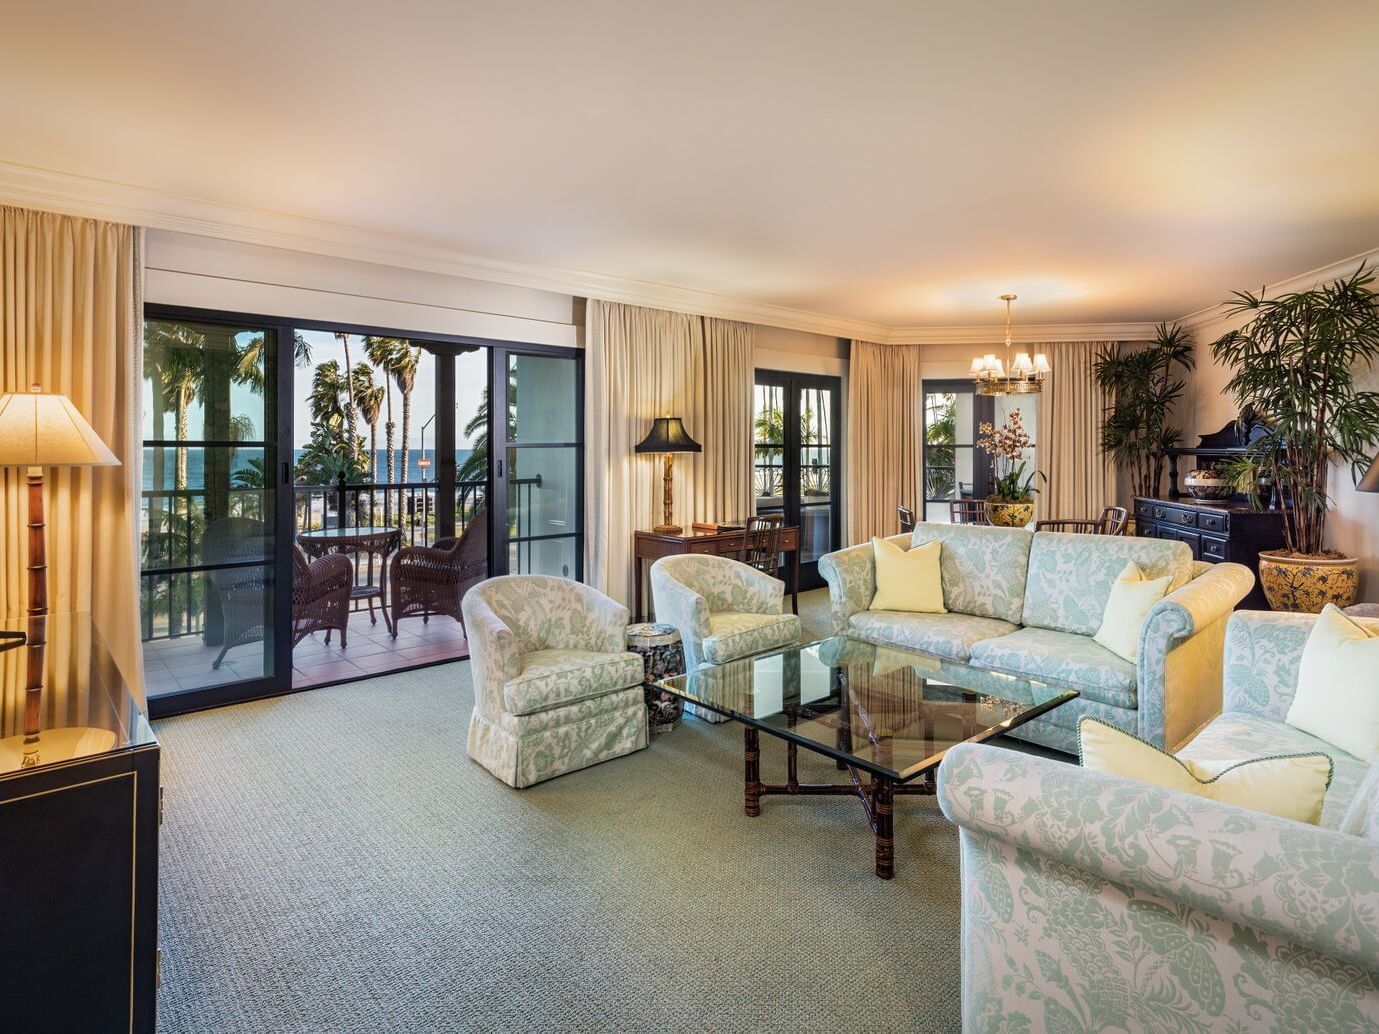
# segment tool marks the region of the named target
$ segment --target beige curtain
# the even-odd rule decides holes
[[[656,415],[680,416],[690,435],[703,446],[702,454],[677,456],[674,468],[674,521],[688,528],[695,520],[740,519],[751,512],[753,329],[750,325],[591,299],[586,307],[586,582],[627,605],[633,600],[632,533],[661,523],[661,458],[636,454],[632,448],[646,435]]]
[[[847,497],[848,505],[847,538],[850,545],[899,532],[897,507],[902,504],[922,511],[921,482],[921,409],[923,402],[919,345],[883,345],[855,340],[851,347],[848,383]]]
[[[138,558],[135,519],[139,497],[141,446],[139,415],[142,234],[136,227],[0,206],[0,392],[24,391],[32,383],[68,396],[123,464],[119,467],[58,469],[46,471],[50,611],[91,611],[127,678],[137,686],[143,684],[139,627]],[[0,469],[0,613],[10,619],[23,613],[26,603],[25,471]]]
[[[1107,399],[1096,383],[1092,365],[1109,342],[1055,342],[1039,346],[1048,356],[1053,373],[1045,380],[1039,403],[1035,438],[1037,466],[1047,477],[1036,500],[1036,516],[1041,519],[1072,518],[1095,518],[1105,506],[1115,503],[1116,480],[1113,465],[1100,448],[1100,427]]]

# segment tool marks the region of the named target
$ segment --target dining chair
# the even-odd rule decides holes
[[[756,515],[748,519],[745,530],[742,549],[739,559],[749,566],[768,575],[777,576],[780,566],[780,545],[784,520],[782,513]]]
[[[913,532],[916,522],[915,511],[901,504],[898,508],[899,525],[901,534]]]
[[[1035,531],[1065,532],[1104,535],[1124,535],[1128,519],[1128,512],[1125,507],[1104,507],[1098,518],[1067,518],[1043,520],[1035,522]]]
[[[985,501],[976,499],[959,499],[949,501],[951,523],[961,524],[990,525],[986,512]]]

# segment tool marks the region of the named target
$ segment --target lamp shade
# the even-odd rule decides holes
[[[702,446],[691,438],[685,429],[681,417],[659,417],[654,420],[652,428],[646,437],[633,448],[636,453],[698,453],[702,451]]]
[[[0,467],[62,467],[119,465],[119,461],[65,395],[44,393],[35,390],[25,393],[0,394]]]
[[[1364,492],[1379,493],[1379,455],[1377,455],[1364,476],[1356,487],[1357,491]]]

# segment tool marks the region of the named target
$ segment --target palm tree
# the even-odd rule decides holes
[[[351,441],[355,438],[357,430],[356,416],[357,412],[349,344],[350,335],[343,332],[335,332],[335,336],[340,342],[344,351],[344,384],[348,402],[345,412],[345,420]]]
[[[393,419],[392,406],[392,371],[400,355],[406,350],[406,342],[398,338],[369,336],[364,339],[367,356],[383,374],[383,385],[385,389],[386,416],[385,427],[386,469],[387,482],[391,484],[396,480],[395,457],[395,437],[396,425]]]
[[[406,482],[409,472],[411,409],[411,397],[414,387],[416,374],[419,363],[419,351],[408,342],[404,341],[396,361],[390,370],[394,380],[403,397],[402,410],[402,433],[401,452],[402,460],[401,481]]]
[[[177,443],[174,488],[180,492],[187,488],[187,448],[182,444],[189,436],[190,405],[199,398],[204,398],[206,357],[204,334],[189,325],[162,321],[149,321],[146,328],[145,361],[150,368],[150,378],[156,379],[164,404],[173,409],[175,414],[174,439]],[[155,431],[161,435],[161,428]]]
[[[359,411],[369,428],[369,450],[366,465],[369,480],[376,484],[378,479],[377,460],[377,424],[382,411],[384,399],[384,388],[375,383],[372,367],[365,363],[361,363],[353,370],[354,394]]]

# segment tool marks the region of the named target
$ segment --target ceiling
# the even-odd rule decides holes
[[[1379,245],[1379,143],[1373,94],[1379,3],[1201,0],[835,3],[830,0],[506,2],[266,0],[189,4],[182,0],[49,0],[8,7],[0,43],[0,162],[145,188],[165,195],[361,228],[464,254],[657,284],[891,327],[989,325],[1000,321],[999,293],[1017,291],[1016,321],[1028,324],[1140,321],[1177,317],[1215,303],[1231,291],[1277,281]]]

